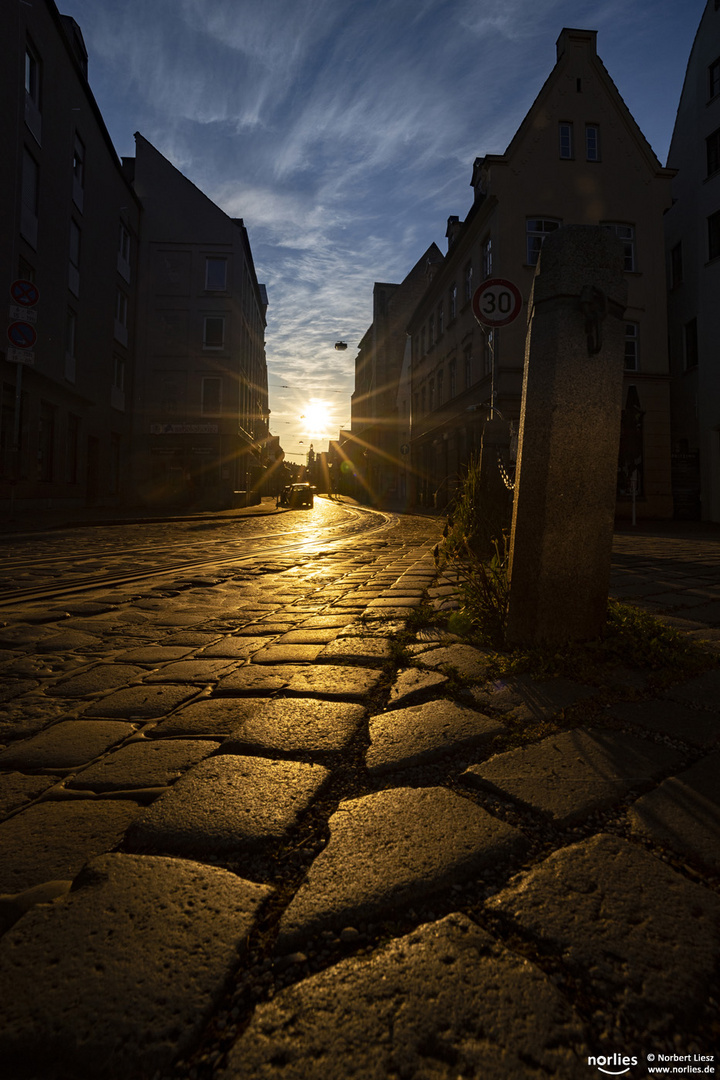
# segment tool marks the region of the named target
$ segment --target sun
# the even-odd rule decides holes
[[[301,418],[303,422],[303,430],[306,435],[312,437],[322,437],[328,435],[331,425],[331,414],[329,404],[321,399],[311,397]]]

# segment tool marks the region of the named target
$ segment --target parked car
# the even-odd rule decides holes
[[[279,505],[293,509],[305,507],[308,508],[313,508],[313,501],[316,488],[308,483],[296,483],[283,488],[278,498]]]

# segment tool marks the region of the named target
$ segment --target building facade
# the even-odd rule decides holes
[[[25,4],[13,1],[0,7],[0,32],[4,61],[1,67],[3,154],[0,158],[0,200],[4,208],[0,252],[8,326],[0,347],[2,406],[0,414],[0,506],[27,509],[121,502],[129,496],[128,484],[133,392],[135,296],[140,207],[118,159],[87,81],[88,58],[80,29],[71,18],[60,15],[51,0]]]
[[[135,158],[123,162],[142,209],[136,380],[133,444],[133,472],[138,497],[148,504],[190,504],[218,508],[258,498],[267,467],[276,461],[278,448],[268,445],[268,389],[264,341],[267,298],[265,287],[258,283],[246,229],[241,219],[230,219],[138,133]]]
[[[618,513],[629,512],[633,496],[640,515],[668,518],[672,513],[669,413],[669,385],[664,274],[663,213],[669,205],[672,171],[662,167],[631,115],[597,53],[594,31],[564,29],[558,39],[556,64],[505,153],[477,158],[472,175],[474,202],[464,222],[453,216],[448,220],[448,251],[407,326],[412,340],[411,362],[405,376],[410,404],[410,468],[416,503],[437,506],[479,448],[484,422],[491,412],[517,425],[520,412],[528,301],[544,235],[564,224],[589,224],[607,227],[623,241],[629,293],[626,321],[623,421],[618,474]],[[520,291],[526,309],[513,323],[494,330],[484,330],[473,316],[472,297],[483,280],[498,277],[512,281]]]
[[[677,516],[720,522],[720,2],[708,0],[690,55],[669,152],[668,165],[678,170],[672,186],[673,204],[665,218],[668,279],[669,346],[672,381],[672,423],[674,490]]]
[[[403,402],[397,399],[407,338],[407,321],[444,256],[434,243],[427,250],[400,284],[375,283],[373,294],[373,321],[360,342],[355,364],[355,386],[351,401],[351,442],[346,443],[348,453],[352,455],[354,476],[360,497],[372,502],[406,502],[405,474],[401,464],[407,455],[407,442],[403,440],[399,415],[403,409]]]

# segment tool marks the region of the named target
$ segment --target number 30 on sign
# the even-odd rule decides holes
[[[519,315],[522,308],[522,299],[519,289],[511,282],[505,279],[492,278],[483,282],[474,293],[472,300],[472,306],[475,317],[481,324],[493,327],[505,326],[513,321]]]

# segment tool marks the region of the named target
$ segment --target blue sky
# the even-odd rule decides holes
[[[433,240],[444,250],[447,216],[464,218],[471,204],[470,177],[475,156],[503,152],[554,64],[556,39],[564,26],[598,30],[598,53],[661,162],[665,163],[689,52],[706,0],[392,0],[59,0],[58,8],[78,21],[89,49],[89,80],[119,155],[134,154],[133,132],[139,131],[228,214],[245,220],[259,277],[269,290],[267,350],[272,428],[291,460],[302,461],[311,439],[319,450],[349,422],[355,348],[371,321],[373,281],[400,281]],[[309,431],[303,416],[320,415],[323,402],[330,416]],[[345,354],[333,349],[339,338],[349,343]]]

